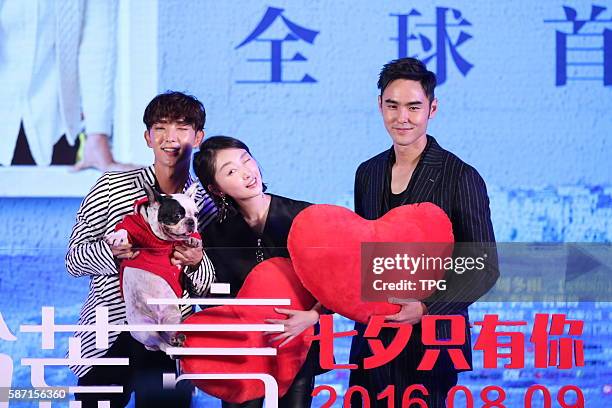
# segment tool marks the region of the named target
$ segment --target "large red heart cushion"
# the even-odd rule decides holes
[[[184,373],[198,374],[207,373],[266,373],[274,376],[278,384],[280,397],[285,394],[305,361],[311,343],[304,336],[312,335],[314,329],[310,328],[281,348],[277,348],[277,356],[186,356],[180,359]],[[290,260],[286,258],[271,258],[257,265],[249,274],[236,298],[275,298],[290,299],[290,306],[282,306],[290,309],[309,310],[314,306],[315,300],[303,287],[294,271]],[[274,306],[238,306],[226,305],[206,309],[186,318],[184,324],[263,324],[267,318],[283,319],[287,316],[274,312]],[[271,347],[262,332],[185,332],[186,339],[184,347],[214,348],[225,347],[239,348],[252,347]],[[193,380],[194,384],[206,393],[232,403],[240,403],[265,396],[263,382],[256,380]]]
[[[362,242],[431,243],[447,243],[424,245],[421,249],[429,256],[439,256],[443,258],[451,255],[453,239],[452,225],[448,217],[442,209],[430,202],[397,207],[377,220],[366,220],[346,208],[332,205],[313,205],[300,212],[293,222],[288,239],[288,247],[295,270],[303,284],[314,297],[326,307],[350,319],[367,324],[371,315],[385,315],[399,312],[399,306],[382,301],[374,302],[367,302],[362,299]],[[445,271],[441,268],[435,271],[421,271],[409,276],[404,273],[402,276],[416,282],[420,279],[428,279],[437,280],[443,277]],[[392,297],[422,299],[432,294],[436,287],[394,293]],[[390,276],[399,276],[400,272],[390,272],[396,275],[378,275],[383,279]],[[388,292],[380,292],[383,298],[377,300],[386,300]],[[378,279],[373,274],[371,279]]]

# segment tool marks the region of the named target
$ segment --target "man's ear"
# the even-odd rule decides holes
[[[196,147],[199,147],[205,135],[204,131],[202,130],[198,131],[196,131],[194,145],[192,146]]]
[[[382,115],[382,95],[379,95],[378,98],[378,106],[379,110],[381,113]]]
[[[149,148],[153,148],[151,137],[149,130],[147,128],[144,133],[144,138]]]
[[[434,98],[431,103],[430,105],[429,112],[429,119],[432,119],[435,115],[437,111],[438,106],[438,102],[437,98]]]

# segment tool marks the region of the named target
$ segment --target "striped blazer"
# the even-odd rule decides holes
[[[436,140],[428,135],[428,141],[421,158],[414,171],[407,190],[402,199],[402,204],[413,204],[423,202],[432,202],[444,210],[451,220],[455,242],[476,243],[494,243],[495,239],[491,221],[488,196],[484,181],[477,171],[453,154],[440,147]],[[447,286],[446,291],[439,291],[423,301],[428,309],[428,314],[443,315],[463,315],[466,320],[466,332],[467,340],[462,349],[465,357],[471,365],[471,345],[467,306],[488,291],[495,283],[499,275],[496,251],[488,246],[487,254],[492,254],[487,259],[483,273],[465,274],[458,279],[457,274],[451,271],[446,274]],[[366,219],[372,220],[380,218],[389,210],[391,168],[395,160],[394,148],[391,148],[364,162],[357,169],[355,179],[355,212]],[[414,329],[409,346],[416,355],[422,355],[424,349],[420,339],[420,323]],[[355,338],[351,350],[352,361],[356,359],[368,348],[363,339]],[[450,338],[450,326],[446,320],[438,323],[436,330],[437,338],[441,339]],[[355,328],[363,330],[358,323]]]
[[[102,175],[84,199],[77,213],[75,225],[72,230],[65,262],[68,273],[76,277],[86,276],[90,278],[88,297],[80,312],[79,325],[95,325],[95,308],[101,306],[108,306],[109,324],[126,324],[125,304],[120,292],[118,264],[114,258],[110,248],[102,239],[107,233],[112,232],[125,215],[133,212],[134,202],[145,196],[143,182],[154,186],[156,181],[153,166],[143,168],[124,172],[109,172]],[[200,297],[206,294],[215,277],[213,265],[204,252],[203,259],[198,269],[194,271],[185,270],[183,299],[191,294]],[[195,200],[199,209],[198,221],[200,230],[216,217],[216,206],[201,186],[197,190]],[[81,339],[81,357],[86,358],[100,358],[106,353],[108,349],[96,349],[95,344],[95,332],[77,331],[74,336]],[[90,370],[91,366],[77,365],[70,367],[77,376],[81,377]],[[192,306],[180,306],[184,318],[192,313]],[[110,332],[109,337],[109,348],[118,337],[119,332]],[[194,182],[190,175],[184,189]]]

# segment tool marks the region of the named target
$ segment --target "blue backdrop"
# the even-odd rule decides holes
[[[159,90],[186,90],[204,102],[208,115],[206,134],[227,134],[245,140],[260,163],[271,192],[317,203],[330,203],[352,207],[353,177],[358,164],[391,145],[377,109],[377,74],[384,63],[403,55],[424,59],[438,77],[439,114],[431,121],[429,131],[441,144],[478,169],[488,185],[495,231],[498,241],[610,242],[612,238],[612,185],[611,181],[612,89],[612,3],[583,1],[421,2],[391,1],[231,1],[159,1],[158,56]],[[0,266],[0,311],[18,342],[0,341],[0,352],[12,356],[15,365],[14,384],[28,384],[29,369],[20,365],[21,357],[62,356],[67,348],[66,336],[57,342],[54,353],[41,351],[39,335],[19,333],[19,324],[39,322],[41,306],[56,306],[56,320],[75,323],[89,282],[68,276],[63,265],[66,244],[80,199],[58,198],[0,198]],[[509,395],[507,407],[519,407],[527,385],[541,382],[553,390],[570,383],[581,387],[590,406],[604,407],[612,404],[612,369],[609,361],[612,308],[607,303],[543,304],[475,304],[471,309],[472,322],[486,313],[498,313],[501,320],[527,320],[531,326],[533,313],[567,312],[571,318],[585,319],[586,367],[563,371],[558,369],[482,370],[462,374],[459,382],[470,386],[475,395],[485,385],[502,385]],[[334,384],[343,394],[349,371],[338,371],[319,378],[318,383]],[[48,383],[63,384],[75,382],[67,368],[54,368],[47,374]],[[337,350],[339,362],[346,360],[346,343]],[[482,367],[481,355],[475,352],[475,367]],[[351,326],[341,319],[338,330]],[[320,406],[324,398],[318,398],[313,406]]]

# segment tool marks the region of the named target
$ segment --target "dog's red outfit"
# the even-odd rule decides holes
[[[181,268],[171,263],[172,255],[175,245],[181,244],[181,241],[168,241],[158,238],[153,232],[147,221],[138,211],[140,206],[148,202],[148,198],[144,198],[135,202],[135,213],[126,215],[122,221],[116,225],[115,230],[125,229],[128,233],[128,238],[133,247],[138,249],[140,253],[136,258],[123,260],[120,267],[120,284],[122,285],[123,279],[122,279],[125,267],[129,267],[136,268],[148,271],[163,278],[170,286],[175,293],[177,297],[181,297],[183,290],[180,277],[181,273]],[[199,232],[194,232],[190,236],[194,238],[201,239]]]

